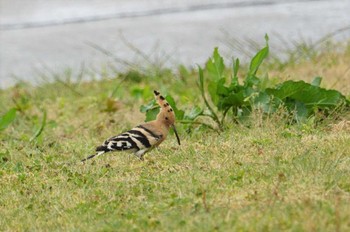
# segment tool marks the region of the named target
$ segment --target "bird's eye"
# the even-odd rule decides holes
[[[166,120],[168,120],[168,117],[165,117]]]

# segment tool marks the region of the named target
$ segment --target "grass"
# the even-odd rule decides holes
[[[157,149],[146,155],[144,163],[126,153],[112,153],[82,165],[78,161],[93,152],[94,148],[106,138],[140,123],[145,118],[139,111],[139,106],[152,99],[152,88],[173,94],[180,108],[191,108],[190,100],[199,94],[195,89],[197,73],[189,71],[180,78],[172,76],[167,72],[161,77],[137,77],[121,82],[123,75],[118,78],[99,81],[72,83],[58,81],[36,87],[23,83],[5,90],[0,90],[0,116],[14,105],[18,110],[16,119],[0,136],[0,231],[282,231],[348,231],[350,227],[350,116],[348,112],[317,123],[311,119],[304,124],[287,124],[288,118],[283,111],[268,117],[256,111],[245,124],[229,124],[229,128],[220,134],[200,127],[194,127],[189,134],[185,126],[178,125],[182,143],[179,147],[173,134]],[[350,48],[337,52],[325,52],[312,58],[278,68],[272,63],[268,68],[270,76],[282,80],[293,78],[308,80],[317,75],[324,76],[323,87],[339,89],[345,96],[350,96],[349,73]],[[47,114],[45,126],[41,134],[36,134],[42,127],[45,110]]]

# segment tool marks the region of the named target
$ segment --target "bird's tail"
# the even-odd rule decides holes
[[[107,152],[105,151],[99,151],[94,154],[87,157],[80,161],[83,162],[84,162],[90,159],[94,158],[103,154]]]

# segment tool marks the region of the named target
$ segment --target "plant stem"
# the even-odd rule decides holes
[[[224,123],[224,120],[226,116],[226,115],[231,107],[229,107],[224,111],[221,121],[221,125],[225,124]]]
[[[218,125],[219,129],[222,131],[223,131],[222,126],[218,117],[215,113],[211,106],[210,106],[208,102],[204,96],[204,93],[203,96],[205,103],[207,107],[211,113],[212,114],[211,116]]]

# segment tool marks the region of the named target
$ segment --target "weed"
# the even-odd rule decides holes
[[[226,126],[225,121],[226,116],[231,112],[232,119],[237,122],[246,119],[254,110],[260,110],[266,114],[272,114],[282,107],[288,110],[289,114],[294,116],[294,121],[299,122],[304,122],[309,118],[321,113],[328,116],[340,109],[348,107],[350,102],[339,91],[333,90],[327,90],[320,87],[322,77],[316,77],[310,84],[303,81],[295,81],[291,80],[285,81],[275,86],[271,86],[270,82],[267,76],[261,78],[257,75],[259,68],[267,57],[269,53],[268,36],[265,36],[266,46],[256,53],[256,55],[251,59],[247,74],[241,85],[238,76],[240,65],[239,58],[233,62],[231,79],[228,79],[225,75],[225,67],[224,60],[219,53],[218,48],[215,48],[212,57],[207,61],[205,71],[198,65],[198,72],[199,80],[198,86],[205,108],[195,106],[187,115],[184,111],[177,109],[170,95],[167,98],[174,109],[178,120],[185,123],[194,122],[197,117],[205,116],[211,118],[215,123],[218,130],[223,131]],[[141,107],[141,112],[147,112],[146,116],[146,120],[154,119],[156,114],[155,102],[151,102],[147,105]],[[208,75],[205,79],[205,73]]]
[[[16,116],[16,110],[17,109],[13,108],[9,110],[4,114],[4,115],[0,117],[0,131],[4,130],[15,120]]]

